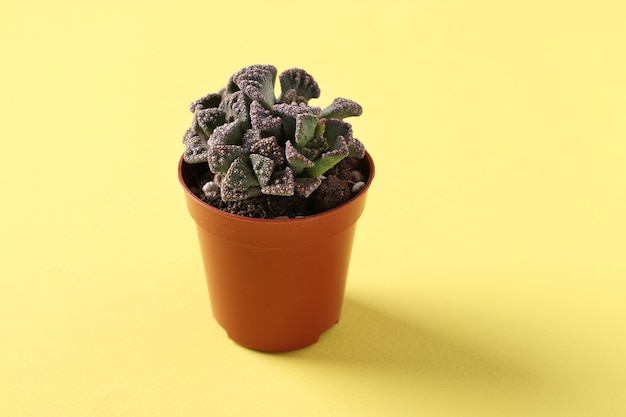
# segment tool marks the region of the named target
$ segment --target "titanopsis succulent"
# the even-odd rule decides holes
[[[278,76],[281,92],[277,99],[274,93],[277,69],[270,65],[253,65],[240,70],[230,77],[226,87],[219,92],[206,95],[192,103],[193,120],[183,139],[186,148],[183,158],[188,164],[207,163],[215,179],[205,186],[205,193],[220,196],[223,201],[237,201],[265,194],[287,196],[298,194],[307,197],[317,189],[324,179],[324,173],[346,157],[363,158],[366,153],[363,144],[353,136],[352,127],[343,118],[362,115],[362,108],[357,102],[343,98],[337,98],[326,108],[310,106],[309,100],[320,96],[320,88],[311,75],[299,68],[288,69]]]

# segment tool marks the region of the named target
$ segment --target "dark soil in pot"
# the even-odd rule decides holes
[[[230,213],[248,217],[270,219],[280,217],[287,217],[291,218],[316,214],[336,207],[350,200],[359,190],[353,190],[354,185],[360,181],[367,181],[367,173],[362,167],[362,160],[347,157],[324,174],[326,178],[318,188],[307,198],[297,195],[287,197],[283,196],[263,195],[242,201],[226,202],[222,201],[219,195],[212,198],[207,197],[202,190],[203,185],[213,180],[213,175],[210,170],[207,163],[189,165],[196,180],[194,184],[188,184],[191,191],[199,198],[210,205]]]

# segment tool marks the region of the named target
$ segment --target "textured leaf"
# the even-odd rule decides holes
[[[289,90],[295,90],[295,94],[303,98],[307,103],[310,98],[318,98],[320,95],[320,89],[317,83],[311,75],[304,70],[299,68],[292,68],[282,72],[279,76],[279,79],[283,95]]]
[[[251,154],[250,157],[251,164],[257,179],[260,186],[264,186],[268,184],[272,175],[274,167],[274,161],[271,159],[262,155],[256,154]]]
[[[285,145],[285,153],[288,164],[292,169],[295,176],[299,175],[306,168],[314,167],[314,163],[302,154],[292,145],[290,141],[287,141]]]
[[[216,127],[209,138],[208,142],[210,146],[219,145],[241,145],[245,129],[244,121],[237,119],[232,122]]]
[[[188,128],[183,136],[182,143],[185,144],[193,137],[196,136],[196,135],[192,128]]]
[[[319,118],[314,135],[316,137],[323,137],[325,133],[326,121],[326,119],[324,118]]]
[[[337,137],[341,136],[348,142],[352,140],[352,128],[351,124],[339,119],[326,119],[325,130],[324,136],[328,141],[329,145],[332,147]]]
[[[195,116],[197,120],[198,125],[203,131],[207,137],[210,136],[214,129],[219,126],[224,124],[226,121],[226,117],[225,113],[221,110],[217,108],[207,108],[205,109],[200,109],[195,112]]]
[[[265,107],[270,108],[276,101],[274,93],[274,85],[277,71],[275,67],[268,65],[254,65],[245,68],[240,71],[234,80],[240,90],[248,96],[251,100],[255,100]]]
[[[213,108],[218,107],[222,99],[221,95],[217,93],[211,93],[195,101],[189,105],[190,111],[194,112],[200,109]]]
[[[318,158],[321,154],[327,150],[327,148],[322,150],[322,149],[311,148],[307,147],[301,147],[298,151],[309,160],[313,161]]]
[[[278,137],[281,133],[282,119],[277,116],[272,116],[271,112],[267,110],[257,101],[253,101],[250,105],[250,118],[252,127],[261,131],[261,135],[264,137],[274,136]]]
[[[296,178],[294,186],[295,192],[304,196],[304,197],[308,197],[321,185],[322,181],[321,177],[313,178],[308,178],[305,177],[301,178]]]
[[[309,148],[313,150],[318,150],[322,152],[326,152],[330,148],[328,140],[324,137],[321,137],[317,136],[308,142],[306,148]]]
[[[272,178],[268,185],[261,187],[261,191],[263,194],[274,195],[286,196],[290,196],[294,194],[294,185],[295,181],[293,172],[290,168],[286,168],[285,171],[278,173],[274,176]]]
[[[247,149],[249,150],[255,143],[262,139],[260,131],[256,129],[252,128],[247,130],[246,131],[243,136],[242,141],[242,146]]]
[[[349,156],[352,157],[359,159],[363,158],[365,156],[366,152],[365,148],[362,142],[355,138],[353,138],[353,139],[348,145],[349,152]]]
[[[303,104],[289,104],[281,103],[273,106],[271,110],[275,114],[281,118],[283,122],[283,127],[289,138],[295,136],[296,120],[297,115],[302,114],[307,114],[318,115],[321,110],[319,107],[313,107]]]
[[[246,127],[249,127],[250,123],[250,118],[249,114],[251,101],[241,90],[225,96],[218,108],[225,113],[225,117],[228,122],[238,119],[245,123]]]
[[[342,118],[353,116],[360,116],[362,113],[362,108],[359,104],[354,101],[348,99],[342,98],[336,98],[332,104],[322,110],[319,117],[327,118],[344,119]]]
[[[207,161],[209,147],[205,139],[199,136],[192,136],[185,139],[184,140],[186,147],[183,157],[184,161],[191,164],[199,163]]]
[[[296,116],[295,133],[295,142],[298,147],[306,146],[309,141],[314,137],[316,130],[318,122],[318,117],[312,114],[299,114]]]
[[[346,142],[342,135],[336,138],[335,143],[330,150],[322,154],[319,158],[315,160],[315,166],[304,170],[304,174],[309,177],[317,177],[323,174],[347,156],[348,156],[349,152]]]
[[[226,173],[234,160],[239,157],[247,154],[246,150],[242,147],[237,145],[214,145],[208,151],[208,158],[207,158],[210,170],[214,173]]]
[[[222,185],[225,185],[237,191],[244,191],[250,187],[260,185],[256,178],[254,171],[242,157],[238,157],[233,160],[222,180]]]
[[[199,136],[205,139],[206,140],[208,140],[209,136],[204,131],[198,122],[198,114],[194,113],[192,121],[191,128],[190,128],[194,135],[195,136]]]
[[[221,200],[226,202],[235,201],[239,201],[244,200],[261,195],[260,187],[251,187],[243,191],[236,190],[225,185],[220,188],[220,196]]]
[[[264,138],[257,142],[250,148],[250,152],[259,154],[269,158],[273,160],[276,166],[282,165],[285,160],[284,151],[279,145],[275,137],[271,137],[267,138]]]

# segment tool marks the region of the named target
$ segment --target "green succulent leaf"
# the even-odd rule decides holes
[[[210,135],[207,135],[202,128],[198,122],[198,114],[194,113],[192,121],[191,128],[190,128],[194,135],[195,136],[199,136],[205,139],[207,141]]]
[[[336,98],[330,105],[322,110],[319,117],[341,119],[353,116],[360,116],[362,113],[362,108],[359,104],[354,101],[348,99],[342,98]]]
[[[272,159],[259,154],[250,154],[250,160],[255,174],[257,179],[260,186],[265,186],[269,183],[274,167],[274,162]]]
[[[292,145],[290,141],[286,141],[285,148],[285,153],[288,164],[292,168],[294,175],[298,176],[305,168],[309,168],[314,166],[314,162],[310,160],[302,154]]]
[[[239,157],[247,155],[247,151],[243,147],[236,145],[229,145],[221,144],[219,145],[215,145],[210,147],[207,154],[207,158],[210,170],[215,174],[219,173],[226,174],[232,162]]]
[[[213,108],[198,109],[195,113],[195,117],[197,121],[197,125],[203,130],[203,132],[207,137],[210,136],[215,128],[226,123],[226,117],[225,113],[221,110],[217,108],[211,107]]]
[[[226,202],[239,201],[246,200],[261,195],[261,191],[259,187],[251,187],[243,191],[236,190],[227,186],[228,185],[223,185],[220,189],[220,194],[221,200]]]
[[[295,142],[297,147],[306,146],[309,141],[314,138],[319,119],[316,115],[304,113],[296,115],[295,130]]]
[[[319,107],[312,107],[305,104],[292,104],[280,103],[275,105],[271,108],[272,113],[280,117],[283,122],[283,127],[287,136],[291,137],[295,136],[296,120],[297,115],[302,114],[318,115],[321,110]]]
[[[294,175],[291,169],[288,167],[282,172],[276,173],[271,179],[267,186],[261,187],[261,191],[263,194],[274,195],[286,196],[290,196],[294,194]]]
[[[355,138],[353,138],[353,139],[348,145],[349,152],[349,156],[355,158],[360,159],[364,157],[366,152],[365,147],[362,142]]]
[[[236,83],[236,79],[243,69],[237,72],[230,77],[224,91],[225,95],[235,93],[233,92],[241,91]]]
[[[239,118],[229,123],[216,127],[213,131],[208,141],[210,146],[223,144],[234,145],[238,145],[242,144],[243,137],[245,130],[245,124]]]
[[[222,99],[221,95],[217,93],[210,93],[205,96],[193,102],[189,106],[190,111],[194,112],[200,109],[213,108],[218,107]]]
[[[322,154],[319,158],[315,160],[315,166],[304,170],[304,174],[309,177],[318,177],[323,174],[347,156],[348,156],[349,152],[346,142],[342,135],[337,137],[333,146],[330,150]]]
[[[261,139],[251,146],[250,151],[252,153],[260,154],[273,160],[276,166],[282,165],[285,160],[284,150],[278,143],[275,137],[270,137]]]
[[[185,136],[184,142],[186,147],[183,157],[184,161],[190,164],[205,162],[207,161],[209,147],[205,139],[197,135],[189,137]]]
[[[270,65],[253,65],[240,71],[234,80],[240,90],[244,92],[251,100],[255,100],[268,109],[277,101],[274,94],[274,85],[277,72],[276,68]]]
[[[325,152],[329,150],[330,148],[328,140],[324,137],[317,136],[308,142],[306,148],[308,148],[312,150],[317,150],[321,152]]]
[[[319,157],[323,152],[327,150],[327,148],[322,150],[323,149],[318,149],[306,147],[301,147],[298,151],[305,157],[310,160],[313,161]]]
[[[183,136],[182,143],[185,144],[193,137],[197,135],[196,134],[193,130],[192,128],[188,128]]]
[[[325,133],[326,123],[326,119],[324,118],[319,118],[318,121],[315,131],[314,136],[317,137],[323,137]]]
[[[279,75],[279,79],[282,91],[281,100],[289,90],[295,90],[296,96],[302,97],[307,103],[310,98],[318,98],[320,95],[320,89],[317,83],[311,75],[304,70],[299,68],[292,68],[287,70],[286,70]]]
[[[251,101],[247,96],[247,95],[240,91],[237,91],[233,93],[226,95],[221,102],[218,108],[225,113],[225,117],[228,122],[238,119],[242,121],[249,127],[250,123],[250,105]]]
[[[303,195],[305,197],[309,197],[319,186],[322,182],[322,178],[319,177],[315,178],[300,177],[295,179],[294,189],[296,193]]]
[[[348,143],[353,139],[352,132],[352,128],[351,124],[339,119],[326,119],[324,136],[328,141],[329,145],[332,147],[337,137],[342,136]]]
[[[258,186],[259,184],[253,170],[244,158],[240,156],[234,159],[222,180],[222,184],[226,184],[230,188],[237,191],[244,191],[253,186]]]
[[[247,149],[249,149],[257,142],[262,139],[261,134],[261,132],[257,129],[252,128],[247,130],[246,131],[243,136],[242,141],[242,146]]]
[[[297,91],[294,89],[289,89],[287,90],[282,92],[282,94],[280,97],[279,101],[282,103],[294,104],[305,103],[305,105],[308,101],[305,97],[301,96],[298,96]]]
[[[250,105],[250,117],[252,128],[260,130],[263,137],[275,136],[277,137],[281,134],[282,119],[277,116],[272,116],[271,112],[263,107],[259,102],[255,100]]]

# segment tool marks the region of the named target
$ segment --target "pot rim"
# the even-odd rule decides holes
[[[207,209],[224,217],[244,222],[263,224],[273,223],[296,222],[302,223],[312,221],[330,215],[336,211],[340,210],[345,206],[349,204],[359,196],[367,192],[375,175],[375,168],[373,160],[369,152],[366,153],[363,159],[367,162],[369,170],[369,174],[364,187],[357,194],[353,195],[350,199],[338,206],[322,212],[297,218],[270,218],[257,218],[244,216],[231,213],[225,211],[217,208],[207,203],[195,195],[186,184],[182,174],[182,168],[184,161],[183,156],[180,157],[178,165],[178,179],[186,194],[199,204],[203,205]]]

